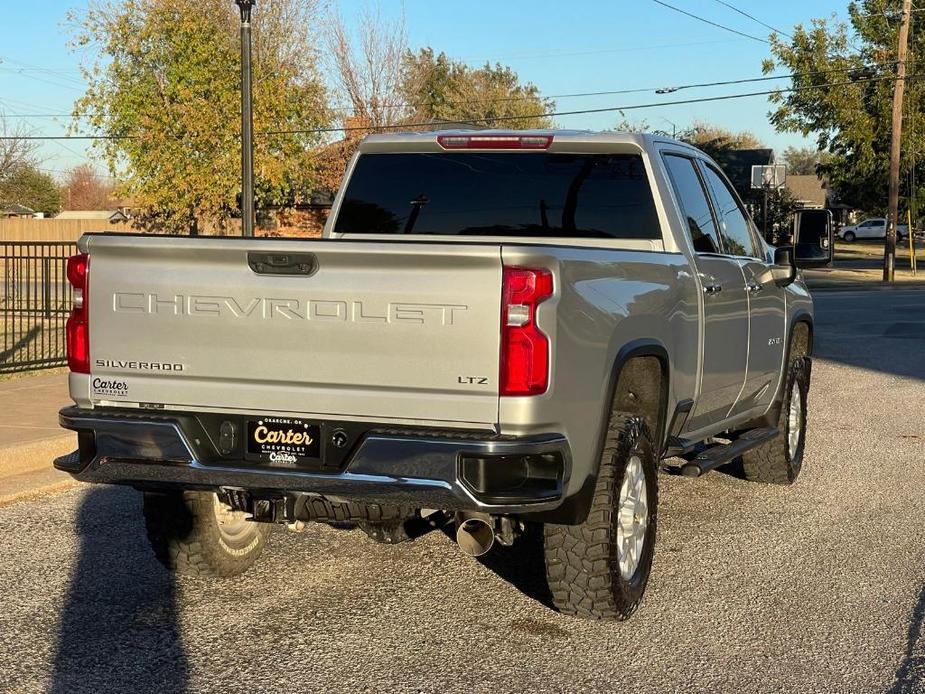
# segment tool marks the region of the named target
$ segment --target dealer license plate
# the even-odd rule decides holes
[[[320,441],[320,426],[303,420],[278,417],[265,417],[247,422],[247,451],[250,457],[278,465],[297,465],[318,460],[321,454]]]

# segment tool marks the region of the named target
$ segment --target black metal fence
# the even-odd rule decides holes
[[[0,373],[5,373],[66,366],[65,324],[71,308],[72,294],[66,275],[66,260],[76,252],[76,243],[70,242],[0,241],[0,277],[2,281],[2,294],[0,298],[0,327],[2,334],[0,345]]]

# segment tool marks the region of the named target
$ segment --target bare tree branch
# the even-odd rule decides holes
[[[342,98],[350,105],[354,115],[371,127],[394,124],[408,117],[407,110],[395,106],[401,101],[403,62],[408,46],[404,15],[392,22],[383,19],[379,4],[366,6],[359,15],[355,34],[348,29],[339,11],[332,11],[328,21],[327,44],[329,56],[329,70]]]
[[[11,127],[4,115],[0,113],[0,140],[0,182],[6,180],[18,169],[25,165],[35,165],[38,146],[37,141],[26,139],[33,132],[22,123]]]

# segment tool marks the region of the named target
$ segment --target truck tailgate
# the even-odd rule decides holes
[[[224,410],[242,410],[403,421],[491,424],[497,421],[501,274],[500,246],[492,245],[306,240],[93,235],[84,238],[90,253],[89,290],[91,401],[97,404],[144,404]]]

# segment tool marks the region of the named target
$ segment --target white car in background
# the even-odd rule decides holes
[[[850,225],[842,227],[838,232],[838,236],[843,240],[847,242],[852,242],[858,239],[884,239],[886,236],[886,218],[869,218],[855,225]],[[901,224],[897,226],[897,239],[908,236],[908,225]]]

